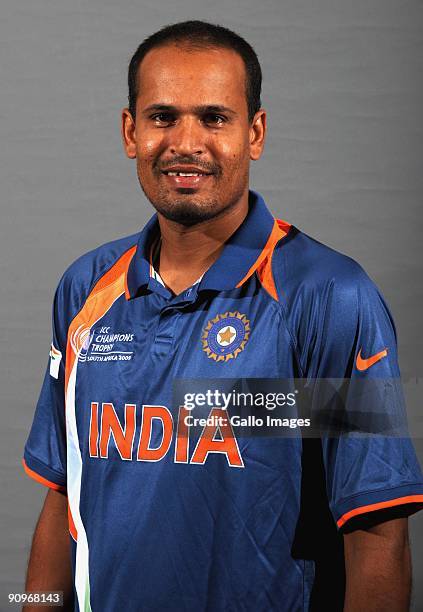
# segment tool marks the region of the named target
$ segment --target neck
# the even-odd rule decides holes
[[[248,192],[227,212],[217,217],[191,227],[186,227],[164,218],[159,212],[158,216],[161,234],[161,245],[159,271],[160,275],[166,286],[176,294],[180,293],[190,286],[218,259],[226,242],[242,223],[248,212]]]

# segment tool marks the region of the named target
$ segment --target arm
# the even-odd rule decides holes
[[[51,612],[65,612],[73,609],[72,600],[72,579],[67,510],[67,497],[62,493],[49,489],[35,531],[32,544],[26,580],[26,592],[41,591],[63,591],[64,606],[50,607]],[[37,612],[41,608],[28,605],[23,608],[23,612]]]
[[[358,529],[344,536],[346,576],[346,591],[344,612],[359,612],[363,610],[367,612],[408,612],[410,605],[411,577],[411,561],[408,537],[408,522],[406,517],[388,521],[364,530]]]

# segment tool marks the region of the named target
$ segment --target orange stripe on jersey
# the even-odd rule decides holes
[[[289,232],[291,228],[291,224],[281,219],[276,219],[276,223],[277,223],[279,228],[283,233],[283,235],[287,235]]]
[[[257,270],[257,275],[264,289],[278,302],[278,297],[276,288],[273,276],[272,267],[272,263],[273,251],[265,260]]]
[[[274,249],[277,243],[281,238],[285,237],[291,228],[290,224],[282,220],[277,220],[275,219],[271,234],[259,257],[241,281],[237,285],[239,288],[256,270],[259,278],[259,279],[263,286],[274,299],[278,299],[271,266]]]
[[[54,490],[63,492],[66,491],[66,488],[51,481],[43,477],[28,467],[24,459],[22,459],[22,463],[25,471],[28,476],[38,482]]]
[[[340,527],[346,523],[349,519],[355,516],[369,512],[374,511],[385,508],[411,503],[423,503],[423,495],[409,495],[411,496],[406,496],[387,501],[381,502],[360,507],[354,509],[344,514],[337,522],[338,527]]]
[[[92,290],[90,296],[98,292],[103,290],[106,286],[110,285],[115,280],[124,272],[126,276],[126,272],[138,246],[134,245],[119,258],[115,263],[97,282],[94,286]]]
[[[65,390],[67,393],[69,378],[72,371],[76,356],[78,352],[82,347],[85,340],[89,335],[91,327],[107,312],[117,298],[124,294],[127,290],[126,281],[126,275],[129,264],[136,250],[136,245],[123,254],[109,270],[98,281],[87,298],[83,307],[69,325],[66,353],[65,382]]]
[[[69,504],[68,505],[68,516],[69,532],[72,537],[75,541],[76,543],[77,539],[77,530],[74,523]]]
[[[124,284],[125,294],[126,299],[129,300],[130,298],[130,294],[129,289],[127,283],[127,273],[128,269],[133,257],[134,256],[137,249],[136,245],[127,252],[131,254],[130,255],[128,259],[125,271],[125,280]]]

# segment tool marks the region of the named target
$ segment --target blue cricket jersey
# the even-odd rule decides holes
[[[285,222],[273,218],[260,195],[250,191],[248,216],[224,246],[223,253],[196,284],[175,297],[152,272],[151,253],[160,233],[156,214],[140,233],[100,247],[78,259],[65,273],[56,291],[53,309],[53,338],[47,371],[24,455],[26,473],[50,487],[67,492],[76,601],[74,610],[98,612],[242,612],[292,612],[308,610],[314,570],[313,560],[295,553],[294,541],[301,508],[302,437],[238,437],[235,428],[208,428],[208,434],[192,440],[183,418],[186,409],[172,405],[172,384],[175,379],[336,379],[399,378],[395,333],[391,317],[381,294],[357,262],[325,246]],[[368,436],[363,438],[346,435],[321,439],[328,504],[334,521],[341,530],[355,517],[384,508],[406,504],[411,514],[423,501],[423,478],[409,437]],[[401,401],[397,385],[387,385],[379,399],[380,411]],[[318,515],[313,528],[320,529]]]

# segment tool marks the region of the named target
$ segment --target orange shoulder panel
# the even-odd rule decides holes
[[[129,264],[136,250],[136,246],[133,246],[120,257],[116,262],[97,282],[88,296],[82,308],[72,321],[69,327],[68,332],[66,355],[65,382],[65,390],[67,391],[70,375],[72,371],[76,356],[90,332],[91,327],[107,312],[117,298],[123,294],[127,294],[127,290],[126,277]]]
[[[264,289],[278,302],[277,292],[273,276],[272,267],[272,263],[273,253],[277,243],[280,239],[286,236],[291,228],[290,224],[282,220],[275,220],[274,227],[259,259],[259,264],[256,269],[258,277]]]

